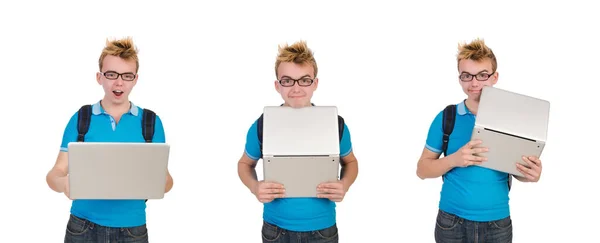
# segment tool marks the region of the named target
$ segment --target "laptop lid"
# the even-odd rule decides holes
[[[68,166],[70,193],[71,199],[163,199],[166,182],[167,168],[170,146],[164,143],[111,143],[89,142],[74,142],[68,144]]]
[[[263,156],[339,156],[338,112],[336,106],[314,106],[299,108],[295,108],[284,106],[265,106],[263,116]]]
[[[518,137],[540,141],[546,141],[548,125],[550,104],[548,101],[520,94],[489,86],[484,86],[482,92],[478,112],[476,119],[475,125],[490,130]]]

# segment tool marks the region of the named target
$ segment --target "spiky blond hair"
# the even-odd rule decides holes
[[[469,59],[478,62],[482,61],[486,59],[490,59],[492,64],[492,68],[491,72],[495,72],[497,68],[497,61],[495,56],[493,52],[485,43],[483,39],[477,38],[471,42],[467,44],[468,43],[462,43],[458,45],[457,64],[462,60],[467,60]]]
[[[306,41],[299,41],[290,45],[279,46],[279,50],[278,55],[276,59],[275,68],[276,77],[278,77],[278,73],[277,69],[282,62],[292,62],[297,64],[304,65],[308,64],[312,66],[314,70],[314,77],[316,77],[318,70],[316,61],[313,54],[312,50],[307,47]]]
[[[104,58],[108,55],[117,56],[128,61],[133,59],[136,63],[136,73],[139,68],[139,62],[137,54],[138,52],[137,48],[134,45],[133,41],[131,37],[127,37],[123,39],[114,40],[110,41],[107,38],[106,44],[100,56],[99,61],[99,67],[101,72],[102,70],[103,62]]]

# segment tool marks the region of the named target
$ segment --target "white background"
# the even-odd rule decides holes
[[[130,98],[135,104],[155,110],[164,122],[167,140],[171,145],[170,169],[175,181],[174,189],[161,201],[149,201],[147,210],[150,242],[260,242],[262,206],[237,177],[237,162],[243,151],[247,129],[266,105],[278,105],[282,101],[273,87],[275,58],[278,44],[305,39],[314,51],[319,67],[320,85],[312,101],[320,105],[336,105],[349,126],[360,170],[357,181],[337,209],[341,242],[432,242],[441,179],[419,180],[415,173],[430,122],[445,105],[461,101],[465,97],[458,84],[455,56],[458,43],[482,36],[498,56],[499,87],[551,101],[551,116],[548,143],[542,158],[544,167],[542,179],[536,184],[515,183],[510,194],[515,242],[586,242],[597,233],[597,184],[598,121],[591,118],[597,109],[599,42],[597,27],[600,19],[593,7],[571,0],[563,4],[537,3],[486,3],[481,1],[427,2],[391,5],[365,1],[361,4],[266,1],[222,2],[218,4],[146,3],[127,1],[50,1],[10,3],[4,0],[0,6],[0,69],[3,93],[0,97],[1,119],[2,204],[0,211],[0,242],[62,242],[71,203],[64,195],[55,193],[46,185],[45,175],[55,162],[65,125],[70,117],[81,105],[98,101],[104,93],[95,80],[98,58],[107,38],[131,35],[140,50],[140,79]]]

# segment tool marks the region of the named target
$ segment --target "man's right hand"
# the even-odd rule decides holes
[[[254,193],[256,197],[261,203],[268,203],[272,201],[277,198],[283,198],[285,194],[285,190],[283,185],[279,183],[273,182],[269,182],[259,181],[256,185],[253,191],[253,195]]]
[[[475,146],[479,145],[483,142],[480,140],[472,140],[461,148],[455,153],[451,155],[454,167],[465,167],[473,165],[479,165],[488,159],[480,156],[473,155],[477,153],[479,154],[487,152],[489,148],[483,147],[479,147],[475,148]]]

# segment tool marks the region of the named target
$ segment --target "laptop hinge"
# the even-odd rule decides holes
[[[271,157],[331,157],[331,155],[274,155]]]
[[[498,133],[509,136],[515,137],[521,139],[527,140],[529,141],[536,142],[536,140],[520,136],[511,134],[504,132],[499,131],[487,128],[485,128],[483,129],[489,131],[493,132]]]

